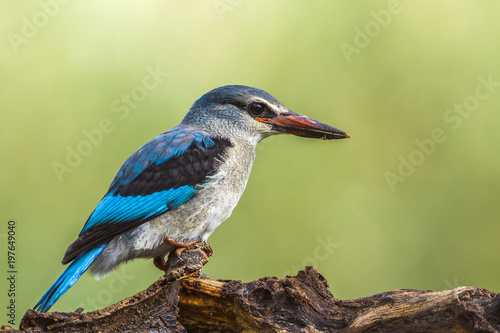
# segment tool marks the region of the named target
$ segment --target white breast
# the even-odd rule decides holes
[[[165,237],[183,242],[191,240],[200,240],[205,241],[221,223],[229,217],[244,191],[255,156],[254,146],[241,142],[233,142],[233,146],[227,149],[216,174],[212,176],[192,199],[175,209],[153,219],[141,225],[127,234],[115,237],[92,265],[92,271],[104,273],[109,271],[122,262],[140,257],[147,258],[166,255],[172,248],[164,242]]]

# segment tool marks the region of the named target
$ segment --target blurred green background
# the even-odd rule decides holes
[[[271,137],[260,144],[247,189],[232,215],[209,239],[216,252],[203,271],[214,279],[235,279],[250,281],[267,275],[281,277],[313,264],[328,279],[334,296],[344,299],[361,297],[396,288],[443,290],[467,284],[500,292],[499,236],[500,90],[499,1],[492,1],[339,1],[153,1],[74,1],[62,4],[54,0],[24,2],[0,1],[1,53],[0,71],[1,207],[2,268],[5,272],[7,219],[17,222],[17,324],[27,308],[31,308],[62,272],[61,259],[127,157],[154,136],[178,124],[192,103],[209,89],[228,84],[245,84],[266,90],[289,108],[344,130],[352,136],[349,140],[326,142],[287,136]],[[89,311],[112,304],[147,287],[162,275],[150,261],[138,260],[121,267],[116,273],[98,281],[86,274],[52,309],[68,312],[82,306]],[[53,163],[67,165],[68,149],[85,151],[86,156],[58,176]],[[97,129],[105,118],[113,128],[89,145],[84,133]],[[143,80],[150,70],[164,72],[156,89],[143,90]],[[6,281],[2,278],[2,299],[6,301]],[[121,96],[133,94],[127,107]]]

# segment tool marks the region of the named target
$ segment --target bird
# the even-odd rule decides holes
[[[173,250],[179,257],[184,249],[198,242],[205,242],[218,226],[229,217],[243,193],[247,183],[255,156],[256,145],[265,138],[274,135],[287,133],[302,137],[328,140],[349,138],[348,134],[341,130],[289,110],[275,98],[263,90],[243,85],[227,85],[213,89],[194,102],[180,124],[152,139],[132,154],[119,169],[107,192],[90,215],[77,238],[66,250],[62,264],[70,264],[33,308],[46,313],[55,303],[80,277],[87,270],[98,277],[110,273],[120,264],[138,258],[152,259],[155,266],[165,271],[165,256]]]

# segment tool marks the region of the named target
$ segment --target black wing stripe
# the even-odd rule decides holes
[[[198,147],[194,144],[182,155],[173,157],[161,164],[153,164],[147,168],[132,181],[125,185],[120,186],[114,191],[114,195],[119,194],[122,196],[143,196],[171,188],[178,188],[182,186],[189,185],[193,186],[202,183],[211,175],[215,172],[215,164],[217,160],[220,160],[225,150],[231,145],[228,139],[213,139],[216,145],[209,147]]]

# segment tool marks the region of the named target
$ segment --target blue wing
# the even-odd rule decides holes
[[[232,144],[226,139],[211,136],[203,132],[193,131],[183,127],[179,126],[171,130],[161,134],[146,144],[128,158],[117,174],[108,191],[88,219],[76,241],[69,246],[63,260],[63,264],[67,263],[74,259],[80,254],[96,246],[153,218],[178,207],[193,197],[198,192],[198,185],[203,184],[211,174],[216,172],[216,161],[220,160],[226,149]]]

